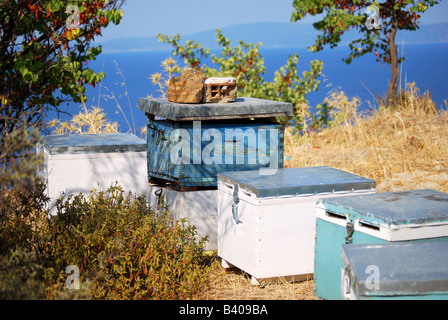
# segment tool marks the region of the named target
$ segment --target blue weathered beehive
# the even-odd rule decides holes
[[[448,300],[448,241],[432,241],[428,242],[387,243],[383,244],[355,244],[342,246],[342,285],[341,292],[344,299],[371,300],[407,299],[416,300]]]
[[[237,98],[236,102],[225,104],[216,103],[198,104],[184,104],[174,103],[162,98],[146,98],[139,100],[139,109],[145,112],[148,118],[147,130],[148,168],[148,174],[149,180],[160,181],[166,181],[179,188],[186,187],[217,187],[217,173],[228,171],[254,170],[264,167],[277,169],[283,167],[284,144],[284,127],[272,120],[276,117],[281,116],[288,117],[292,115],[292,105],[288,103],[252,98]]]
[[[314,278],[315,292],[318,297],[325,299],[341,299],[341,246],[345,244],[368,244],[407,241],[422,241],[448,239],[448,194],[429,189],[409,191],[324,199],[319,200],[316,206],[316,232]]]

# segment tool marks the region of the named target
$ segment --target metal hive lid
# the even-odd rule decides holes
[[[232,184],[239,184],[240,189],[244,189],[253,193],[258,197],[271,197],[287,195],[306,194],[311,194],[342,191],[363,190],[375,188],[375,181],[360,176],[327,166],[320,167],[292,168],[282,169],[278,169],[274,175],[260,175],[259,170],[227,172],[218,174],[218,180]]]
[[[352,219],[356,216],[362,220],[372,222],[378,225],[418,224],[422,224],[448,221],[448,194],[429,189],[417,190],[397,192],[380,193],[358,196],[331,198],[318,200],[329,212],[350,212]]]
[[[418,295],[434,293],[441,293],[448,294],[448,241],[431,241],[427,242],[390,243],[380,244],[354,244],[342,246],[343,258],[350,268],[351,277],[358,283],[358,296],[385,296],[408,295]],[[372,272],[366,272],[368,266],[375,266],[379,277],[376,289],[372,285]]]
[[[168,101],[166,98],[139,98],[138,108],[145,113],[174,121],[209,120],[245,118],[260,118],[264,117],[289,116],[293,116],[293,108],[292,104],[283,102],[247,97],[238,97],[236,101],[228,104],[216,103],[186,104],[181,104]]]
[[[42,137],[42,147],[48,150],[49,154],[53,155],[60,154],[74,154],[99,153],[131,152],[132,151],[137,152],[146,151],[146,142],[143,140],[132,134],[122,133],[115,133],[111,134],[93,134],[71,135],[52,135]]]

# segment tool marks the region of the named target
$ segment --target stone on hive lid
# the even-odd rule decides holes
[[[196,70],[184,70],[181,75],[181,77],[174,77],[170,80],[169,84],[168,95],[168,101],[172,102],[181,103],[201,103],[203,99],[203,75],[202,71]]]

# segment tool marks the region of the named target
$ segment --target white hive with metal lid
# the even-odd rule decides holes
[[[125,190],[141,195],[147,193],[146,162],[146,145],[145,141],[132,134],[115,133],[115,134],[56,135],[42,137],[42,141],[37,148],[37,152],[43,154],[45,162],[41,173],[47,181],[47,187],[46,191],[51,200],[50,205],[50,214],[54,214],[56,201],[61,196],[80,192],[88,193],[94,188],[106,189],[116,182]]]
[[[273,278],[283,278],[298,281],[312,277],[314,270],[314,254],[316,203],[319,198],[337,197],[349,195],[370,194],[375,192],[375,181],[347,172],[329,167],[309,167],[300,168],[279,169],[271,172],[254,170],[250,171],[220,173],[218,177],[218,256],[222,259],[224,267],[237,267],[252,276],[252,283],[257,284],[269,281]]]

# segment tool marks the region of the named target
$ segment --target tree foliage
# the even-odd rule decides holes
[[[0,132],[3,140],[4,136],[25,121],[31,124],[41,120],[48,105],[57,108],[64,101],[73,100],[80,103],[85,100],[85,85],[94,85],[104,77],[104,73],[97,73],[87,67],[88,60],[94,60],[101,51],[101,47],[92,47],[92,41],[101,34],[101,30],[111,23],[118,24],[123,13],[119,10],[123,0],[82,0],[69,2],[62,0],[3,0],[0,5]]]
[[[349,44],[350,51],[349,55],[344,61],[349,64],[352,59],[373,52],[377,60],[391,65],[392,75],[388,92],[388,102],[396,95],[398,76],[398,64],[404,59],[398,57],[395,41],[395,37],[398,30],[418,30],[421,13],[425,12],[428,8],[439,3],[441,1],[427,0],[420,1],[410,0],[392,0],[368,2],[361,0],[326,0],[322,1],[312,0],[294,0],[293,4],[294,10],[291,17],[291,21],[295,22],[309,15],[313,16],[320,15],[323,19],[314,23],[314,28],[322,33],[318,36],[315,44],[309,48],[313,51],[321,51],[327,44],[331,49],[341,42],[342,35],[351,29],[357,30],[361,36]],[[377,24],[373,28],[371,23],[375,18]]]

